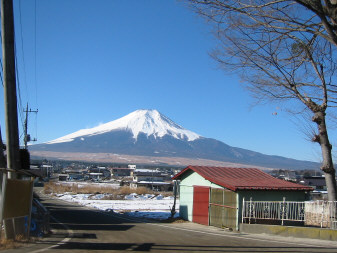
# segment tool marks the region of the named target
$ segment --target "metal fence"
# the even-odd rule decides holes
[[[286,222],[300,222],[307,226],[317,226],[337,229],[337,220],[336,213],[337,201],[312,201],[300,202],[284,201],[245,201],[244,198],[242,209],[242,223],[258,223],[273,224],[272,221],[279,222],[282,226]]]
[[[33,235],[40,236],[44,235],[49,234],[50,230],[50,220],[49,222],[50,216],[49,211],[44,207],[38,199],[34,198],[33,201],[32,219],[31,230]]]

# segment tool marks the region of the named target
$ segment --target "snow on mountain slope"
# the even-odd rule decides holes
[[[139,133],[144,133],[148,136],[152,135],[156,138],[160,138],[166,135],[170,135],[177,139],[186,139],[189,141],[193,141],[201,137],[201,136],[180,126],[165,116],[160,113],[156,110],[137,110],[121,118],[98,126],[93,128],[87,129],[83,129],[73,133],[48,142],[45,144],[52,144],[66,142],[70,142],[79,137],[85,138],[85,136],[89,136],[96,135],[116,130],[126,130],[132,132],[134,140],[138,138]]]

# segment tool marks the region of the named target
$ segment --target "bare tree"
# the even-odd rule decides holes
[[[337,79],[336,75],[337,63],[337,0],[300,0],[296,1],[280,0],[265,1],[257,0],[189,0],[189,4],[193,10],[204,16],[215,25],[215,31],[219,44],[212,54],[224,69],[238,72],[252,93],[258,100],[287,101],[292,109],[296,105],[299,112],[305,110],[310,112],[312,116],[312,121],[317,127],[316,132],[311,139],[320,145],[322,153],[322,164],[321,168],[325,175],[329,200],[337,200],[336,189],[335,171],[332,158],[332,146],[329,140],[326,118],[337,104]]]

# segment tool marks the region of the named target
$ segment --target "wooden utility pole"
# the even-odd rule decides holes
[[[33,113],[37,113],[39,111],[37,110],[28,110],[28,102],[27,105],[26,110],[23,111],[26,113],[26,116],[24,124],[24,146],[26,150],[28,147],[28,142],[31,141],[36,141],[36,139],[31,140],[30,135],[28,133],[28,113],[35,112]]]
[[[19,137],[18,124],[17,104],[16,87],[15,59],[14,38],[14,27],[13,4],[13,0],[1,0],[1,11],[2,33],[3,69],[5,112],[6,130],[7,168],[16,170],[20,169]],[[9,177],[15,177],[13,174]]]
[[[0,128],[0,169],[5,169],[6,167],[6,159],[4,153],[4,146],[2,138],[1,127]],[[1,185],[1,181],[0,179],[0,183]],[[0,173],[1,175],[1,171]]]

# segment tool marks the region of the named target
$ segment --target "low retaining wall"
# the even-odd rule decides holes
[[[284,236],[302,238],[319,239],[324,240],[328,240],[337,241],[337,230],[326,229],[324,228],[302,227],[285,226],[273,225],[250,224],[240,224],[240,232],[250,233],[265,234],[270,234]]]

